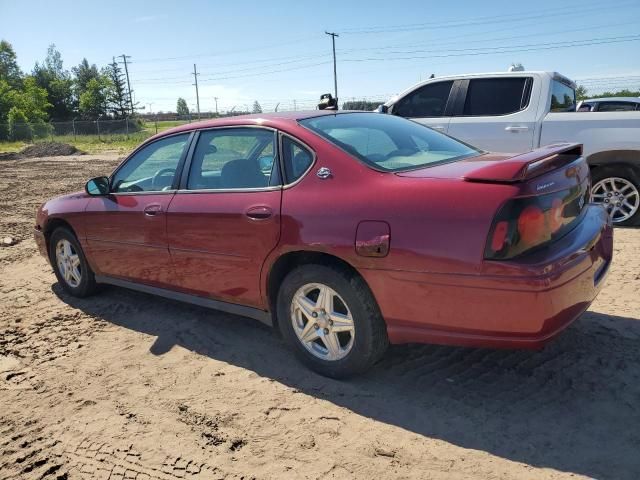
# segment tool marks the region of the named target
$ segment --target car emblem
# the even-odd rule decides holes
[[[321,179],[325,179],[329,178],[332,174],[331,170],[326,167],[322,167],[317,170],[316,175]]]
[[[550,187],[554,185],[556,183],[554,182],[548,182],[546,183],[538,184],[536,187],[536,191],[539,191]]]

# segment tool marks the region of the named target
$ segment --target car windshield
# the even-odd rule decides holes
[[[394,116],[374,113],[345,113],[315,117],[299,120],[301,124],[377,170],[393,171],[408,170],[480,155],[480,151],[413,121]]]

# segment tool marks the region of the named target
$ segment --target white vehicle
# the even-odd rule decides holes
[[[519,71],[509,72],[462,75],[429,79],[410,88],[378,108],[379,112],[407,117],[486,151],[516,153],[559,142],[583,143],[583,152],[591,168],[593,201],[606,204],[614,223],[618,225],[640,225],[640,111],[594,112],[588,115],[576,112],[575,85],[571,80],[555,72],[536,72]]]
[[[635,111],[640,110],[640,97],[604,97],[602,98],[586,99],[579,102],[577,106],[576,110],[580,112],[598,112],[621,111]]]

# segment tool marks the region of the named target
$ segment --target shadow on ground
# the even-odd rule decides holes
[[[81,300],[69,297],[55,284],[52,289],[66,303],[113,324],[154,336],[156,340],[150,350],[153,355],[161,355],[177,345],[203,355],[247,369],[375,420],[397,426],[424,436],[441,439],[461,447],[479,450],[518,462],[605,479],[637,478],[640,470],[640,320],[589,312],[541,352],[494,350],[418,345],[392,347],[382,361],[366,375],[346,382],[335,381],[313,374],[295,361],[280,339],[267,328],[249,319],[207,310],[116,288],[105,289],[99,296]]]

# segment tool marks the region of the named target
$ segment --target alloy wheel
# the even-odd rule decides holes
[[[597,182],[592,188],[591,193],[592,201],[604,205],[614,223],[618,223],[623,222],[634,216],[640,207],[640,193],[637,188],[633,183],[626,179],[618,177],[608,177]]]
[[[297,290],[293,297],[291,307],[291,321],[295,332],[302,345],[313,355],[323,360],[334,361],[344,358],[352,349],[355,336],[355,328],[352,315],[344,299],[334,290],[328,286],[320,283],[310,283],[304,285]]]
[[[67,239],[61,239],[56,246],[56,262],[59,271],[64,280],[70,287],[75,288],[79,286],[82,280],[82,270],[80,258],[72,244]]]

